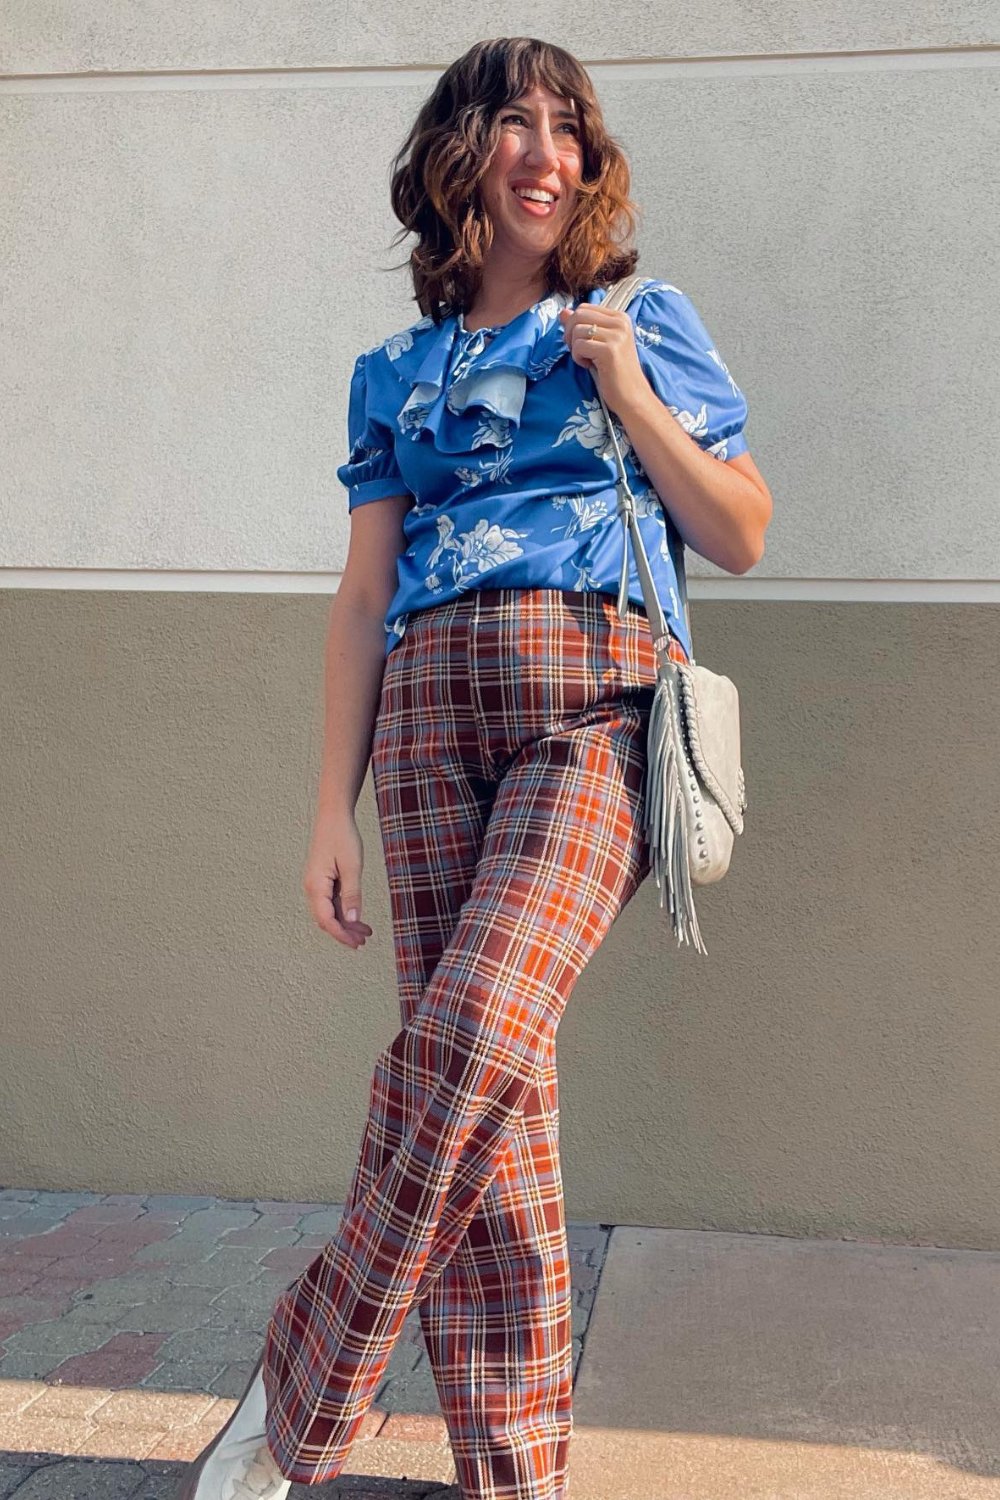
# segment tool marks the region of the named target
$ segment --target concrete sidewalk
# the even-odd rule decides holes
[[[576,1500],[1000,1500],[1000,1421],[997,1356],[1000,1346],[1000,1254],[759,1236],[571,1224],[576,1376],[570,1494]],[[274,1300],[338,1227],[340,1205],[7,1190],[0,1196],[0,1500],[169,1500],[184,1466],[225,1421],[255,1362]],[[291,1494],[374,1500],[453,1500],[454,1468],[417,1319],[411,1315],[344,1475],[326,1486],[293,1486]]]

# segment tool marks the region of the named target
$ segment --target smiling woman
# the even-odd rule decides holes
[[[524,37],[479,44],[446,70],[418,115],[393,164],[391,202],[404,236],[412,231],[419,237],[409,259],[416,301],[424,314],[463,308],[471,326],[506,322],[551,289],[561,288],[576,295],[634,269],[638,253],[623,248],[635,230],[635,212],[629,196],[629,168],[623,153],[607,130],[590,76],[565,50]],[[556,195],[554,208],[534,209],[515,197],[516,186],[539,186]]]
[[[691,655],[681,585],[686,540],[740,570],[759,554],[770,498],[745,470],[747,402],[687,294],[659,275],[648,275],[626,311],[603,307],[608,288],[637,265],[628,161],[607,130],[591,79],[575,57],[552,44],[524,37],[479,42],[443,72],[394,161],[391,198],[403,235],[416,235],[408,262],[420,318],[357,354],[350,382],[347,458],[338,468],[351,517],[350,550],[328,631],[325,731],[317,811],[302,884],[317,928],[354,951],[374,933],[362,917],[363,850],[354,809],[370,761],[389,887],[402,1026],[375,1061],[361,1147],[338,1232],[277,1301],[252,1380],[221,1440],[196,1461],[185,1500],[284,1500],[291,1480],[313,1485],[338,1476],[380,1385],[409,1309],[418,1310],[464,1500],[561,1500],[567,1486],[573,1379],[571,1284],[559,1150],[556,1031],[578,977],[651,869],[643,828],[646,743],[658,666],[634,563],[620,614],[616,606],[623,557],[614,458],[602,397],[612,415],[675,662]]]

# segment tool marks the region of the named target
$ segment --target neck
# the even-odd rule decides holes
[[[481,284],[472,308],[465,314],[464,322],[467,329],[502,324],[517,316],[543,297],[547,288],[544,268],[508,263],[502,266],[484,266]]]

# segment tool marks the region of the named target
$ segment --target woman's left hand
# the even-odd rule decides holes
[[[632,322],[626,310],[606,311],[602,305],[583,302],[573,309],[563,308],[558,314],[571,355],[575,362],[591,370],[599,391],[610,410],[618,415],[650,391],[649,383],[639,361]]]

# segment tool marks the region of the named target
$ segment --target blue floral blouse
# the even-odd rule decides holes
[[[598,590],[617,597],[625,530],[616,512],[616,463],[592,374],[572,359],[557,314],[573,301],[566,293],[547,295],[506,324],[467,332],[460,312],[435,325],[430,315],[357,356],[351,383],[348,416],[349,459],[336,470],[348,492],[348,508],[407,492],[414,499],[402,525],[408,546],[398,559],[398,587],[385,616],[386,655],[401,638],[411,615],[478,586]],[[688,296],[667,281],[650,279],[629,305],[639,360],[653,388],[691,437],[721,461],[748,450],[743,432],[748,406]],[[692,655],[688,624],[676,581],[683,566],[684,543],[640,465],[618,418],[614,420],[656,588],[670,628]],[[642,605],[641,586],[630,554],[629,598]],[[607,292],[595,287],[583,301],[599,304]]]

